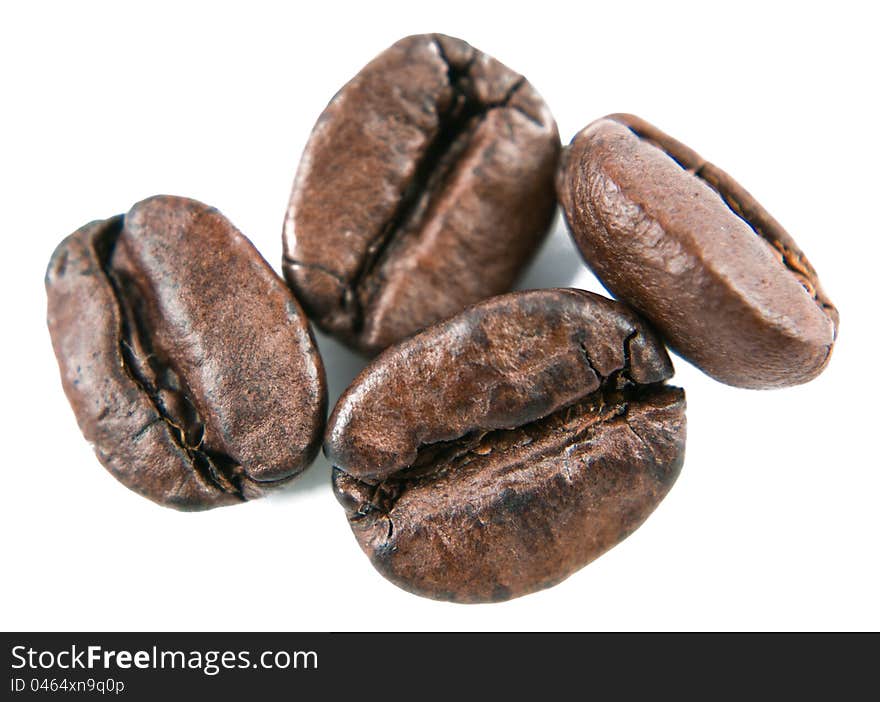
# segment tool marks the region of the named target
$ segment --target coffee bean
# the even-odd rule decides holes
[[[556,584],[625,538],[645,520],[674,483],[683,462],[685,437],[685,392],[663,384],[674,372],[665,350],[648,327],[623,305],[584,291],[559,289],[514,293],[487,300],[383,352],[360,374],[338,402],[328,423],[324,451],[333,466],[334,489],[360,545],[381,574],[407,590],[429,597],[464,602],[504,600]]]
[[[606,287],[616,296],[640,310],[681,355],[718,380],[733,385],[751,388],[781,387],[806,382],[818,375],[828,362],[837,331],[838,313],[822,291],[815,271],[789,234],[729,175],[645,121],[630,115],[614,115],[594,122],[578,134],[567,149],[556,186],[570,228],[582,255]]]
[[[218,211],[191,200],[161,195],[136,204],[127,215],[88,224],[63,241],[53,255],[47,271],[48,323],[65,390],[83,433],[107,469],[127,487],[156,502],[180,509],[205,509],[259,496],[266,489],[286,482],[307,467],[317,451],[326,409],[324,369],[303,313],[285,285],[251,245]]]
[[[524,78],[460,40],[440,35],[418,35],[401,40],[374,59],[333,98],[314,127],[297,173],[284,226],[284,275],[311,318],[324,330],[370,355],[430,324],[457,312],[470,303],[508,290],[549,229],[555,210],[553,179],[560,148],[557,128],[545,103]]]

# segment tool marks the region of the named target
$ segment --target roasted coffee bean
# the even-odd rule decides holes
[[[807,382],[819,374],[828,362],[837,331],[838,313],[820,288],[816,272],[788,233],[732,177],[661,131],[633,115],[613,115],[594,122],[578,134],[566,150],[557,185],[565,216],[581,253],[605,286],[616,296],[640,310],[681,355],[721,382],[748,388],[782,387]]]
[[[418,35],[401,40],[374,59],[332,99],[314,128],[297,173],[284,226],[284,275],[309,315],[324,330],[370,355],[482,298],[507,291],[548,230],[555,212],[554,174],[560,149],[557,127],[545,103],[524,78],[460,40],[440,35]]]
[[[558,289],[514,293],[487,300],[385,351],[368,366],[339,400],[328,423],[324,451],[333,466],[334,489],[362,549],[385,577],[407,590],[433,598],[463,602],[504,601],[557,583],[622,540],[643,522],[670,489],[682,466],[685,440],[685,392],[663,384],[674,372],[665,350],[648,327],[625,306],[588,292]]]
[[[314,458],[322,432],[326,405],[324,370],[304,315],[288,289],[248,241],[217,211],[193,200],[163,196],[137,203],[126,216],[90,223],[64,240],[54,252],[47,271],[48,323],[65,390],[83,433],[107,469],[127,487],[158,503],[180,509],[203,509],[248,500],[300,473]]]

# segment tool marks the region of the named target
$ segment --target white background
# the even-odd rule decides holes
[[[0,13],[0,183],[3,236],[2,442],[3,482],[0,623],[4,629],[264,629],[351,630],[398,629],[880,629],[878,545],[877,270],[880,198],[877,19],[866,4],[692,3],[379,3],[259,3],[8,3]],[[838,344],[826,373],[808,385],[779,391],[746,391],[719,385],[678,358],[676,382],[686,388],[689,405],[687,459],[678,484],[645,525],[625,542],[555,588],[502,605],[461,606],[419,599],[382,580],[362,555],[329,488],[329,467],[322,458],[290,489],[258,502],[190,515],[158,507],[122,487],[102,468],[83,439],[63,394],[45,323],[44,268],[57,241],[86,222],[121,212],[155,192],[192,196],[220,208],[279,270],[282,221],[292,177],[313,122],[336,90],[373,56],[404,35],[432,30],[459,36],[526,75],[550,103],[565,143],[590,120],[617,110],[643,115],[734,175],[791,231],[816,267],[843,320]],[[561,223],[521,286],[571,285],[602,290],[580,262]],[[358,358],[319,334],[329,378],[331,404],[362,364]]]

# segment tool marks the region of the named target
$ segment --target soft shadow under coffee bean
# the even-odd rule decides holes
[[[560,149],[557,128],[547,106],[525,78],[462,41],[441,34],[406,37],[379,55],[336,94],[315,125],[298,169],[284,226],[284,275],[310,316],[321,328],[370,355],[480,299],[509,290],[550,227],[556,207],[553,180]]]
[[[558,195],[572,234],[584,258],[612,294],[639,309],[679,353],[718,380],[733,385],[752,388],[780,387],[806,382],[818,375],[828,362],[837,331],[838,313],[821,289],[816,273],[790,235],[732,177],[645,121],[631,115],[614,115],[594,122],[578,134],[566,150],[558,180]]]
[[[203,509],[247,500],[296,476],[310,464],[320,444],[326,405],[324,370],[304,315],[288,289],[248,241],[218,211],[192,200],[161,195],[136,204],[126,216],[90,223],[63,241],[54,252],[47,271],[48,323],[65,390],[82,430],[106,468],[126,486],[160,504],[181,509]]]
[[[558,289],[514,293],[487,300],[385,351],[359,375],[338,402],[328,423],[324,451],[334,468],[334,489],[359,543],[378,571],[398,585],[419,595],[461,602],[499,601],[556,584],[625,538],[646,519],[674,483],[683,462],[685,438],[685,392],[664,384],[674,371],[665,350],[649,328],[624,305],[584,291]]]

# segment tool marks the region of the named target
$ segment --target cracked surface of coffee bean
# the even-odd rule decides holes
[[[429,597],[466,603],[505,600],[555,584],[614,546],[638,527],[661,501],[679,474],[683,462],[686,430],[684,391],[666,384],[674,371],[665,350],[649,327],[624,305],[584,291],[558,289],[512,293],[481,302],[381,353],[355,380],[339,400],[328,423],[324,451],[334,468],[332,484],[358,543],[380,573],[406,590]]]

